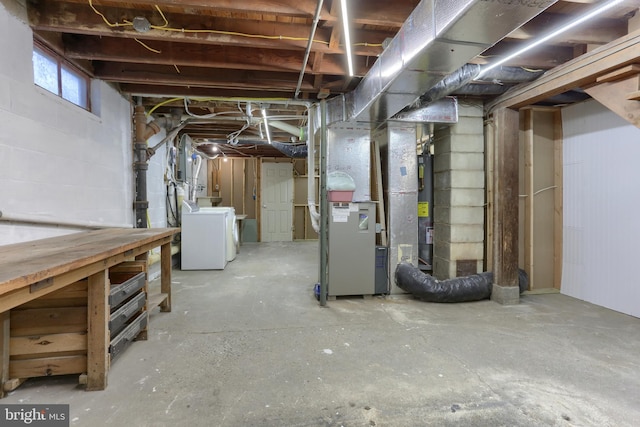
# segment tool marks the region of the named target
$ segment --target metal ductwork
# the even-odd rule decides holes
[[[556,0],[422,0],[355,90],[342,97],[334,98],[329,104],[328,119],[335,121],[382,123],[416,100],[446,77],[556,2]]]

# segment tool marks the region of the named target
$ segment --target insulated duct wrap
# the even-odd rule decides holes
[[[493,272],[484,272],[479,274],[439,281],[430,275],[424,273],[411,264],[404,262],[396,266],[395,280],[398,287],[405,291],[422,300],[430,302],[447,303],[475,301],[490,298],[493,286]],[[518,272],[520,294],[528,289],[529,281],[527,273],[520,268]]]
[[[298,145],[273,141],[271,145],[278,150],[284,154],[291,158],[306,158],[308,153],[308,149],[307,145],[298,144]]]

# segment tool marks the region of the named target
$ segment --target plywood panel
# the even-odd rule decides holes
[[[555,189],[554,180],[554,113],[550,111],[533,111],[534,135],[532,158],[534,167],[532,184],[533,196],[532,220],[534,241],[533,252],[534,267],[533,272],[534,279],[531,284],[532,288],[553,288],[554,258],[554,193]]]
[[[244,209],[245,167],[245,159],[233,159],[232,164],[232,177],[233,181],[232,192],[232,204],[226,206],[233,206],[237,214],[244,214]]]
[[[564,181],[563,268],[561,292],[568,295],[631,315],[640,317],[640,289],[637,285],[637,240],[640,235],[640,221],[636,220],[640,208],[640,193],[637,186],[640,181],[640,169],[637,162],[640,157],[640,131],[594,101],[589,101],[563,109],[563,122],[564,140],[563,147]]]
[[[257,193],[259,187],[257,183],[257,159],[253,158],[251,159],[246,159],[245,162],[244,207],[244,214],[246,214],[249,219],[256,219],[256,213]]]

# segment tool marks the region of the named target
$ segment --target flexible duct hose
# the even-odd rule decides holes
[[[404,262],[398,265],[395,272],[395,280],[398,287],[424,301],[446,303],[474,301],[490,298],[493,286],[493,272],[484,272],[479,274],[439,281],[430,275],[423,272],[411,264]],[[529,281],[527,273],[520,268],[518,272],[520,294],[528,289]]]

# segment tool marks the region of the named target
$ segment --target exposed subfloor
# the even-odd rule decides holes
[[[106,391],[85,392],[73,376],[28,380],[0,403],[70,404],[72,426],[421,426],[425,425],[444,426],[637,426],[640,421],[640,320],[558,294],[524,295],[518,306],[501,306],[488,300],[461,304],[431,304],[409,298],[337,299],[324,308],[317,305],[312,288],[317,279],[318,250],[316,242],[244,244],[238,258],[221,271],[173,271],[173,312],[152,314],[148,341],[133,343],[112,366]]]

